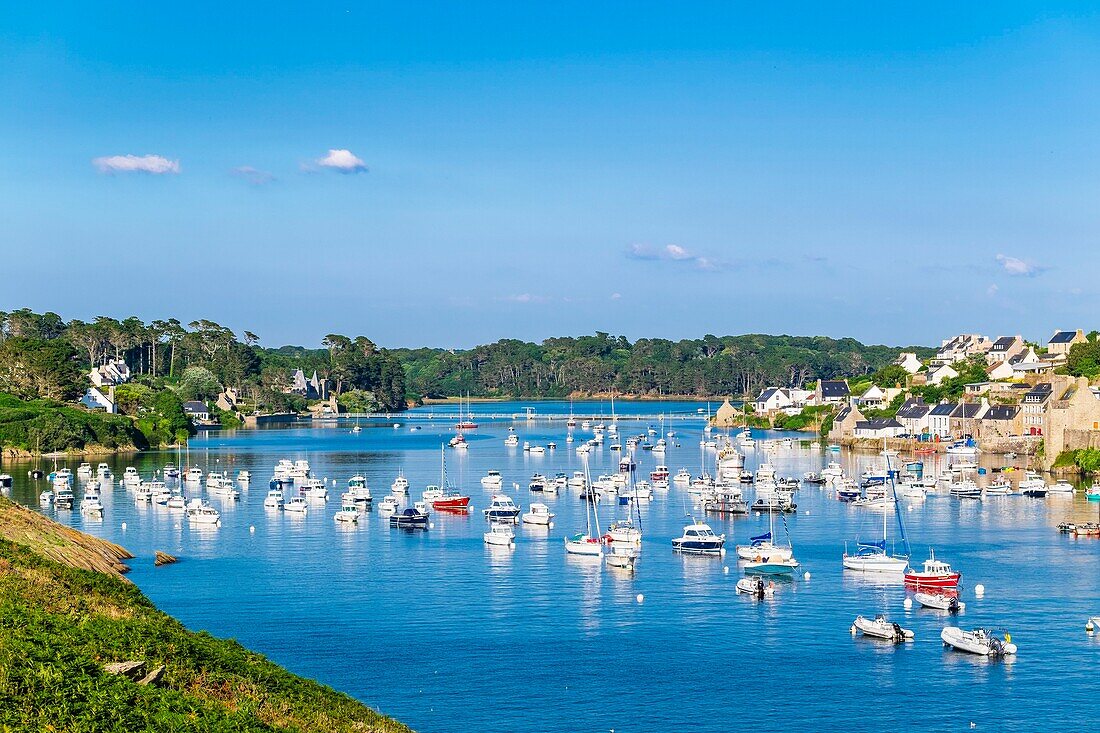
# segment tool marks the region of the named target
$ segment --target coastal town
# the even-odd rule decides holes
[[[941,451],[956,441],[968,442],[984,452],[1034,456],[1037,467],[1051,468],[1063,453],[1100,448],[1100,389],[1086,377],[1066,374],[1067,361],[1074,347],[1091,343],[1083,330],[1057,330],[1042,344],[1028,342],[1018,335],[992,339],[979,334],[961,334],[944,340],[930,357],[922,359],[912,352],[903,352],[895,359],[891,385],[868,383],[865,377],[819,381],[810,388],[792,386],[764,388],[741,412],[728,402],[717,413],[714,424],[731,427],[743,424],[749,412],[772,422],[779,416],[799,416],[817,411],[822,419],[809,426],[816,429],[829,420],[822,436],[837,444],[881,450],[884,442],[892,447],[909,447],[915,443],[928,450]],[[924,387],[957,386],[950,398],[928,401],[923,397]],[[980,379],[959,382],[962,374],[982,374]]]

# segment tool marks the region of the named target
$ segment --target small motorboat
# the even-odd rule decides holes
[[[41,507],[47,507],[51,506],[53,502],[54,494],[52,490],[47,489],[42,492],[39,497],[39,502]]]
[[[955,594],[934,593],[919,591],[914,594],[914,598],[922,607],[945,611],[953,614],[965,610],[965,605]]]
[[[494,495],[491,500],[490,506],[483,510],[484,515],[488,520],[498,522],[515,522],[521,511],[511,498],[505,495]]]
[[[1052,494],[1073,494],[1075,490],[1072,484],[1065,479],[1060,479],[1048,487],[1048,492]]]
[[[389,523],[391,528],[396,528],[414,530],[428,530],[428,514],[416,507],[410,507],[399,513],[395,513],[389,517]]]
[[[1100,500],[1100,483],[1094,482],[1091,486],[1086,489],[1085,495],[1088,500]]]
[[[391,492],[396,495],[407,495],[408,493],[409,483],[406,477],[404,477],[403,473],[399,473],[391,485]]]
[[[914,634],[912,630],[905,629],[898,624],[890,621],[882,614],[878,614],[872,619],[865,618],[861,615],[856,617],[851,628],[853,636],[857,630],[864,635],[870,637],[887,640],[899,643],[913,640]]]
[[[675,475],[673,478],[673,483],[680,485],[687,485],[691,483],[692,479],[692,474],[685,468],[681,468]]]
[[[615,567],[628,570],[633,572],[638,555],[638,548],[628,545],[612,544],[607,555],[605,556],[607,565],[611,567]]]
[[[75,499],[72,489],[67,486],[62,486],[55,489],[53,500],[55,509],[72,509],[74,505]]]
[[[488,531],[483,534],[483,540],[485,544],[495,546],[513,547],[515,543],[515,532],[511,526],[504,524],[495,523],[490,526]]]
[[[357,503],[368,507],[372,504],[373,500],[366,478],[361,475],[355,475],[348,480],[348,490],[345,494],[350,494],[352,499]]]
[[[489,470],[484,477],[481,478],[480,482],[482,487],[490,489],[500,489],[503,485],[503,479],[501,473],[496,470]]]
[[[744,564],[744,571],[750,575],[792,575],[800,566],[797,560],[792,557],[785,558],[761,556],[748,561]]]
[[[391,514],[397,511],[400,506],[400,501],[395,495],[391,495],[384,497],[379,507],[380,514]]]
[[[551,526],[555,515],[549,511],[549,507],[545,504],[536,502],[529,505],[529,511],[522,514],[521,521],[525,524],[547,526]]]
[[[359,515],[358,509],[354,503],[344,503],[339,511],[334,516],[335,523],[353,524],[358,522]]]
[[[529,482],[529,490],[535,492],[541,492],[545,489],[547,481],[544,475],[536,473],[531,478]]]
[[[954,571],[949,564],[935,558],[934,551],[930,547],[930,556],[923,564],[923,569],[919,571],[915,570],[910,567],[906,569],[904,576],[905,583],[913,586],[929,588],[957,588],[961,577],[961,573]]]
[[[92,516],[103,516],[104,508],[97,491],[90,488],[86,490],[79,507],[81,514]]]
[[[716,535],[708,524],[693,521],[693,523],[685,526],[681,537],[671,539],[675,551],[685,554],[720,555],[724,553],[725,535]]]
[[[249,484],[251,480],[252,476],[250,471],[246,470],[240,470],[238,474],[236,479],[238,484]]]
[[[201,499],[194,499],[188,509],[187,514],[188,520],[193,523],[203,525],[217,525],[220,521],[220,515],[218,511]]]
[[[603,539],[609,544],[616,543],[635,545],[640,545],[642,540],[642,531],[629,519],[624,519],[611,522],[608,527]]]
[[[281,510],[284,506],[284,496],[281,489],[271,489],[268,492],[264,500],[263,505],[265,509]]]
[[[737,594],[745,594],[760,599],[774,597],[775,585],[773,580],[766,583],[762,577],[757,576],[755,577],[745,577],[738,580],[735,587]]]
[[[988,485],[985,489],[985,496],[1007,496],[1013,494],[1013,489],[1011,483],[1007,478],[999,477]]]
[[[1011,635],[1005,633],[1003,639],[997,637],[993,632],[980,628],[970,631],[966,631],[958,627],[945,627],[941,633],[941,639],[945,645],[959,651],[990,657],[1000,657],[1017,654],[1017,646],[1011,642]]]
[[[284,511],[288,513],[301,514],[307,514],[309,507],[307,500],[303,497],[294,497],[284,504]]]

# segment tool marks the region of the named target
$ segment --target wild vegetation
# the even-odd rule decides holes
[[[78,532],[56,532],[51,521],[0,499],[0,731],[306,731],[407,732],[404,726],[327,687],[296,676],[234,642],[187,630],[182,624],[156,609],[136,587],[114,574],[70,567],[68,560],[96,550],[82,547]],[[104,663],[141,660],[151,668],[164,664],[165,674],[158,685],[141,685],[126,677],[104,672]],[[48,546],[59,560],[45,558],[35,546]]]
[[[727,336],[686,340],[642,339],[632,342],[623,337],[600,332],[591,336],[552,338],[538,344],[508,339],[462,351],[435,349],[395,349],[393,353],[405,366],[409,393],[416,397],[433,398],[467,394],[478,397],[562,398],[573,394],[584,395],[618,393],[642,397],[675,396],[755,395],[762,387],[775,384],[799,386],[813,380],[872,374],[888,366],[904,349],[927,357],[933,350],[921,347],[867,346],[853,339],[759,335]]]
[[[150,443],[137,422],[125,417],[91,412],[50,399],[23,400],[13,395],[0,393],[0,449],[15,449],[26,452],[48,452],[83,449],[89,446],[97,446],[108,450],[148,448]]]

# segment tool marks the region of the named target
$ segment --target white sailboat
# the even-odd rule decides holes
[[[877,542],[869,542],[857,541],[857,548],[855,554],[844,553],[842,563],[844,568],[857,571],[881,573],[903,573],[909,565],[909,556],[897,556],[891,555],[887,552],[888,526],[890,515],[890,511],[883,511],[882,540]],[[889,486],[888,498],[893,499],[896,512],[897,508],[893,478],[889,477],[887,486]],[[889,469],[890,464],[887,458],[887,475],[891,476]]]
[[[597,557],[603,557],[603,540],[599,529],[598,508],[598,501],[586,501],[586,529],[584,533],[578,533],[570,537],[566,537],[564,541],[567,554]],[[591,482],[587,455],[583,459],[585,485],[590,486]],[[595,531],[593,527],[593,520],[595,524]]]

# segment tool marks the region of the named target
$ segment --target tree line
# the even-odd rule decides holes
[[[428,348],[396,349],[392,352],[404,365],[409,393],[418,398],[434,398],[467,394],[481,397],[553,398],[614,392],[641,397],[739,395],[752,397],[766,386],[802,386],[817,380],[875,374],[892,363],[901,351],[916,351],[923,359],[935,351],[926,347],[897,347],[865,345],[851,338],[776,336],[757,334],[679,340],[641,339],[632,342],[622,336],[599,332],[590,336],[551,338],[539,343],[507,339],[461,351]]]

